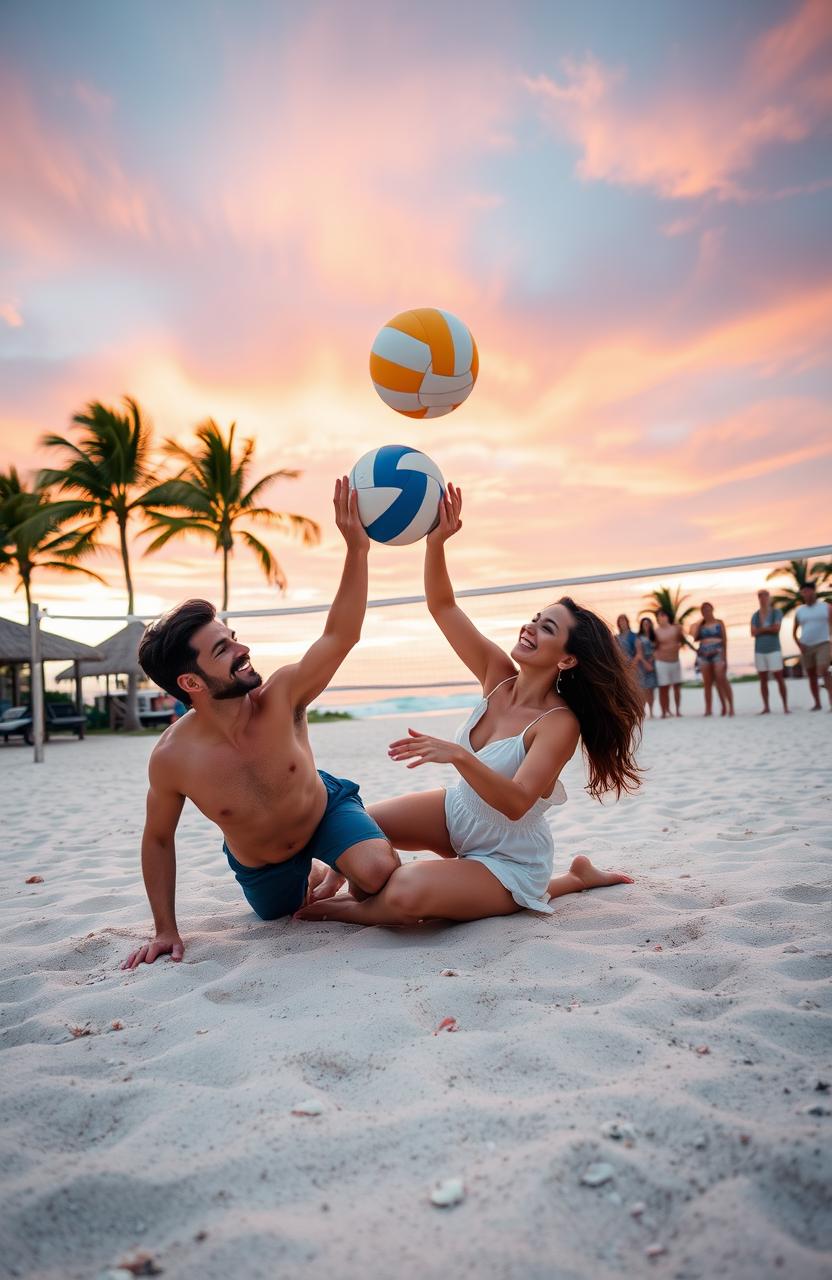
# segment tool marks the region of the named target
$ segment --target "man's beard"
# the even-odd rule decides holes
[[[262,684],[262,676],[251,668],[243,677],[235,673],[227,680],[223,680],[200,673],[213,700],[230,700],[245,697],[248,693]]]

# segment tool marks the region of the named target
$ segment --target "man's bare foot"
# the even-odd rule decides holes
[[[338,871],[317,860],[313,860],[309,876],[306,895],[304,905],[333,897],[345,882],[346,877],[342,876]]]

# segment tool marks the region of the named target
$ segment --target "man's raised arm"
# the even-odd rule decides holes
[[[368,586],[368,563],[369,539],[359,519],[356,492],[351,493],[347,476],[336,481],[334,500],[336,524],[346,542],[347,550],[340,584],[329,611],[323,634],[294,667],[284,669],[291,681],[293,705],[304,707],[323,692],[350,651],[358,642],[366,609]]]
[[[150,760],[146,818],[141,851],[143,877],[154,920],[155,934],[153,940],[130,954],[122,965],[122,969],[132,969],[143,963],[153,963],[159,955],[170,954],[174,961],[182,961],[184,945],[178,931],[175,914],[175,830],[186,798],[170,786],[166,778],[167,767],[164,761],[164,751],[157,748]]]

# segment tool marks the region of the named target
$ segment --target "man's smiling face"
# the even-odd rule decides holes
[[[192,635],[191,645],[197,652],[198,671],[196,678],[201,680],[213,699],[225,700],[243,697],[262,683],[262,677],[251,666],[249,648],[238,640],[234,631],[219,619],[215,619]]]

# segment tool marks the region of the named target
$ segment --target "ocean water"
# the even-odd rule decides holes
[[[335,696],[315,709],[322,711],[344,711],[356,718],[411,717],[440,713],[459,708],[469,710],[478,699],[478,689],[473,687],[468,691],[443,695],[417,694],[383,698],[373,701],[349,702],[350,695]]]

